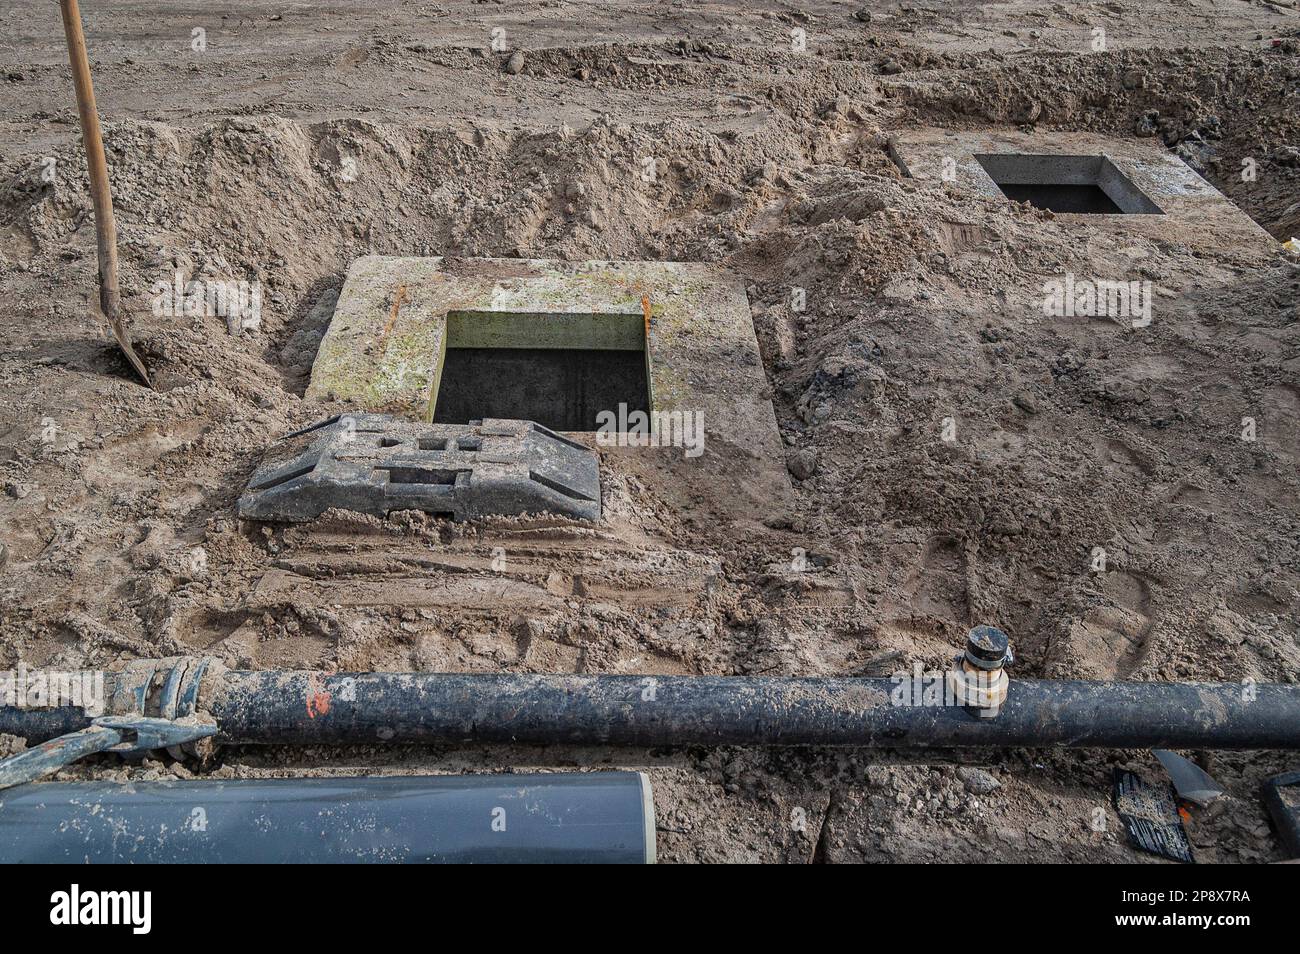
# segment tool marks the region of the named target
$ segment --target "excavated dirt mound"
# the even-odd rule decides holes
[[[70,88],[57,44],[22,19],[49,5],[16,3],[0,72],[0,316],[0,666],[116,666],[133,657],[210,652],[232,666],[471,671],[875,675],[947,663],[969,625],[993,622],[1012,634],[1020,676],[1295,682],[1300,671],[1300,272],[1281,249],[1227,247],[1192,222],[1177,241],[1118,244],[1092,224],[1054,229],[1049,213],[904,178],[886,150],[889,133],[917,126],[1089,131],[1160,139],[1281,240],[1300,232],[1300,51],[1294,7],[1253,3],[1216,22],[1201,4],[1107,3],[1095,13],[1115,40],[1108,53],[1090,50],[1089,17],[1017,6],[829,6],[797,14],[645,4],[618,16],[555,1],[498,8],[459,3],[396,12],[357,2],[349,15],[210,14],[205,52],[190,50],[190,15],[171,10],[147,28],[123,12],[88,17],[121,237],[122,284],[157,391],[137,386],[94,311],[94,231]],[[381,521],[338,512],[295,528],[240,523],[232,507],[268,440],[340,409],[302,401],[307,375],[349,262],[363,254],[712,261],[743,275],[796,488],[794,512],[763,513],[744,530],[664,506],[612,455],[602,463],[607,522],[597,528],[546,517],[457,526],[412,513]],[[1153,772],[1148,753],[564,750],[228,751],[204,771],[222,775],[593,766],[647,767],[655,787],[662,857],[671,860],[1136,860],[1115,818],[1094,829],[1116,764]],[[1262,777],[1295,765],[1282,753],[1205,755],[1203,762],[1232,795],[1192,822],[1200,860],[1273,860],[1281,855],[1255,794]],[[1106,319],[1045,320],[1037,305],[1044,280],[1070,272],[1147,279],[1157,286],[1157,321],[1139,333]],[[262,294],[260,323],[241,329],[218,315],[170,313],[158,289],[180,279],[248,283]],[[67,774],[187,775],[194,767],[100,763]],[[523,61],[487,47],[497,25]]]

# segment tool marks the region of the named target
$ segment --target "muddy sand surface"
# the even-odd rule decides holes
[[[158,390],[137,386],[96,312],[94,225],[57,6],[36,0],[7,0],[0,24],[0,666],[118,667],[131,658],[206,652],[237,668],[883,676],[915,664],[943,667],[974,623],[1001,625],[1017,648],[1016,675],[1057,678],[1295,682],[1300,674],[1300,271],[1278,243],[1300,233],[1300,13],[1289,0],[1123,0],[1101,3],[420,3],[116,2],[83,9],[116,199],[124,297]],[[364,254],[714,262],[744,279],[793,486],[789,507],[722,517],[731,487],[691,500],[661,498],[619,454],[601,461],[606,521],[595,527],[550,517],[453,524],[412,513],[379,520],[336,512],[311,524],[261,526],[237,520],[233,504],[270,440],[340,409],[303,399],[312,361],[350,262]],[[1108,801],[1115,766],[1158,772],[1148,752],[467,749],[225,750],[213,765],[88,763],[63,777],[449,771],[614,766],[648,770],[655,788],[661,858],[673,861],[1138,861]],[[1259,224],[1254,241],[1225,241],[1212,220],[1184,219],[1138,235],[902,174],[890,138],[921,128],[1022,133],[1048,150],[1073,133],[1142,141],[1182,158]],[[1199,861],[1272,861],[1283,857],[1256,794],[1261,778],[1297,766],[1284,752],[1201,754],[1229,795],[1189,825]],[[1067,274],[1151,283],[1151,323],[1044,314],[1043,285]],[[221,316],[160,314],[150,288],[183,279],[259,283],[261,324],[233,332]]]

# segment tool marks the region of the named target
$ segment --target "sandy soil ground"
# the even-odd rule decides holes
[[[971,624],[991,621],[1012,634],[1021,676],[1295,681],[1300,673],[1300,273],[1281,248],[1227,246],[1193,222],[1171,240],[1118,243],[1090,225],[904,178],[886,151],[890,133],[919,126],[1092,132],[1160,138],[1281,241],[1300,231],[1300,12],[1290,0],[1126,0],[1086,3],[423,3],[90,3],[85,14],[122,236],[123,289],[158,390],[136,386],[96,313],[94,234],[74,104],[55,4],[7,0],[0,13],[0,666],[114,666],[135,657],[206,651],[238,667],[866,675],[946,662]],[[293,529],[241,524],[232,505],[269,439],[324,415],[301,399],[313,356],[350,260],[369,253],[716,261],[745,277],[776,413],[795,473],[795,509],[739,525],[660,505],[613,459],[606,464],[608,524],[595,530],[548,519],[452,526],[416,515],[378,521],[340,514]],[[462,750],[230,751],[204,770],[220,775],[596,766],[646,767],[655,783],[661,857],[671,861],[1136,860],[1108,803],[1113,766],[1154,767],[1149,753]],[[1296,765],[1283,753],[1201,754],[1231,795],[1191,821],[1200,860],[1265,861],[1282,857],[1255,792],[1262,777]],[[1066,272],[1152,280],[1158,318],[1139,334],[1110,320],[1044,321],[1041,284]],[[261,283],[261,325],[232,335],[221,317],[155,315],[150,288],[175,275]],[[145,776],[193,770],[173,763],[122,769],[106,762],[69,772]],[[490,568],[495,547],[510,555],[504,574]],[[959,423],[957,441],[939,438],[946,417]],[[641,176],[643,156],[657,158],[655,182]]]

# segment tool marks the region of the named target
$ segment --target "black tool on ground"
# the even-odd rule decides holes
[[[655,821],[649,782],[642,772],[586,773],[162,781],[125,783],[87,782],[33,784],[7,792],[0,802],[0,857],[10,863],[311,863],[654,863]]]
[[[1268,778],[1262,786],[1263,799],[1290,858],[1300,859],[1300,771],[1294,771]]]
[[[1124,824],[1131,844],[1136,848],[1176,861],[1191,863],[1195,861],[1179,812],[1174,790],[1171,784],[1152,785],[1130,771],[1116,769],[1114,773],[1113,796],[1114,806]]]

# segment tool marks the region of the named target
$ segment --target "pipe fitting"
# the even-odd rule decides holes
[[[980,625],[973,628],[968,632],[965,651],[962,658],[973,667],[987,671],[999,670],[1011,664],[1014,660],[1008,637],[1001,629],[988,625]]]
[[[987,625],[979,625],[968,631],[965,651],[954,660],[954,666],[948,673],[949,686],[956,699],[964,706],[977,712],[981,718],[995,718],[1006,700],[1009,689],[1009,678],[1005,669],[1014,659],[1007,635],[1000,629]]]
[[[193,719],[204,716],[199,697],[206,674],[221,667],[214,657],[175,656],[161,659],[133,660],[114,678],[107,715],[131,718],[142,717],[169,721]],[[168,753],[178,760],[187,755],[205,758],[213,753],[216,744],[207,738],[168,747]]]

